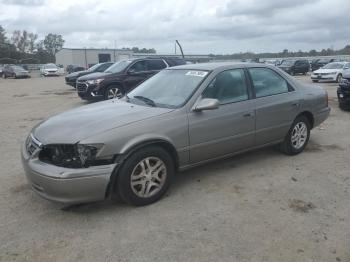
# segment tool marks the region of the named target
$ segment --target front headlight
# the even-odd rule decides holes
[[[91,85],[96,85],[100,84],[103,80],[104,79],[97,79],[93,80],[88,80],[87,83]]]
[[[40,153],[39,156],[40,160],[47,163],[68,168],[82,168],[91,166],[111,164],[114,161],[115,157],[114,155],[99,157],[99,153],[104,145],[102,144],[93,144],[89,145],[83,144],[61,144],[57,145],[46,145]]]

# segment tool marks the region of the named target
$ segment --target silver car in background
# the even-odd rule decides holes
[[[45,77],[48,76],[58,76],[60,75],[60,71],[59,67],[54,64],[51,63],[43,65],[40,69],[40,75]]]
[[[44,198],[69,204],[94,201],[117,195],[124,201],[134,205],[145,205],[157,201],[167,190],[176,172],[206,163],[210,161],[267,146],[279,144],[282,151],[290,156],[304,151],[310,136],[310,130],[325,120],[329,116],[328,97],[326,91],[318,87],[303,84],[275,67],[262,64],[209,63],[178,66],[164,70],[144,82],[122,99],[101,102],[77,108],[52,117],[33,128],[22,149],[23,164],[29,183],[36,192]]]

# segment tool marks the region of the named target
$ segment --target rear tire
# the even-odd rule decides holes
[[[162,148],[157,146],[150,146],[138,150],[125,160],[125,162],[118,172],[115,186],[114,187],[114,192],[118,193],[122,200],[130,204],[137,206],[141,206],[151,204],[160,199],[166,192],[170,185],[175,173],[174,161],[168,152]]]
[[[312,82],[316,83],[320,81],[317,80],[312,80]]]
[[[309,121],[305,116],[301,115],[294,120],[294,121],[288,133],[283,142],[280,146],[281,151],[286,154],[289,155],[296,155],[300,153],[304,150],[308,143],[310,136],[311,125],[310,125]]]

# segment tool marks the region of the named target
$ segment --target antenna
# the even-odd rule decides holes
[[[179,46],[182,56],[183,60],[185,58],[184,55],[182,48],[182,47],[179,42],[178,40],[175,40],[177,45]]]

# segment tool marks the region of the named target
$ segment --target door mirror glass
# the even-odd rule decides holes
[[[220,102],[219,104],[219,100],[210,98],[203,98],[205,99],[201,99],[195,106],[193,110],[197,112],[205,110],[213,110],[219,108]]]

